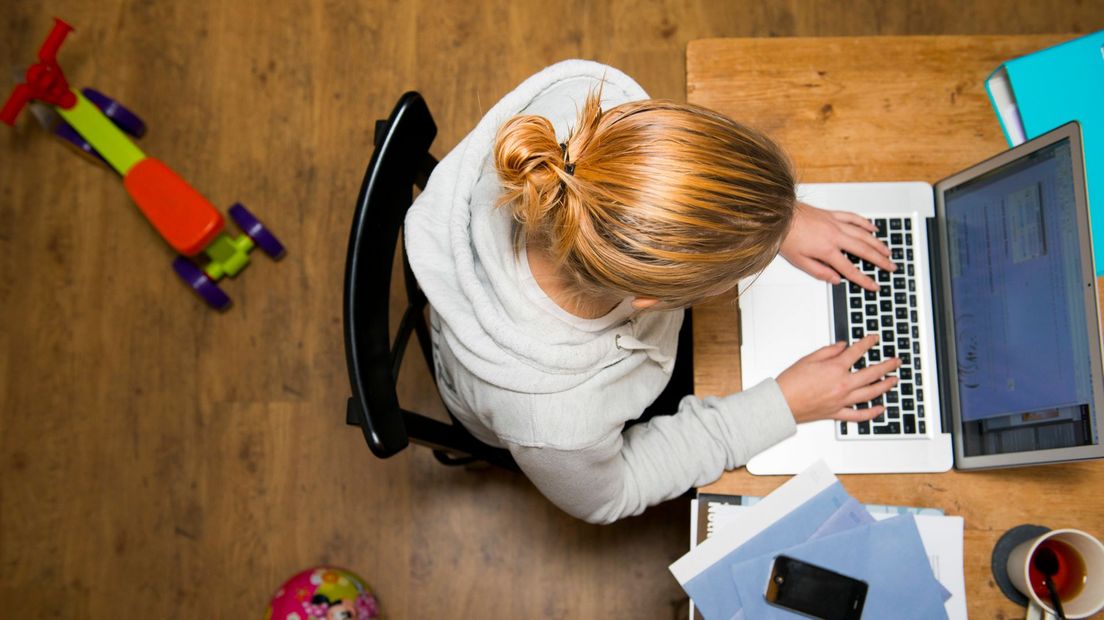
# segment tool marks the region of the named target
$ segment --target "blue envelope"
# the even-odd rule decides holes
[[[743,606],[743,617],[757,619],[794,619],[802,616],[768,604],[765,600],[764,594],[774,558],[778,555],[786,555],[866,582],[869,588],[862,617],[925,620],[947,618],[944,603],[943,589],[934,576],[912,515],[904,515],[848,529],[838,533],[767,554],[735,565],[729,564],[730,587],[734,587]]]
[[[698,610],[708,619],[728,620],[742,608],[741,598],[732,586],[731,566],[769,553],[772,557],[778,551],[810,540],[817,531],[832,519],[835,527],[844,527],[868,522],[873,520],[865,509],[846,493],[842,485],[837,481],[722,558],[700,574],[683,584],[683,589],[689,594]],[[842,508],[845,513],[852,513],[849,517],[837,514]]]

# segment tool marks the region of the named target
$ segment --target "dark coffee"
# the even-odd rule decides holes
[[[1050,601],[1050,596],[1042,569],[1049,565],[1054,572],[1051,577],[1060,599],[1064,601],[1072,599],[1081,592],[1087,578],[1085,561],[1077,550],[1067,543],[1051,538],[1038,545],[1033,553],[1028,575],[1030,583],[1036,595],[1043,601]]]

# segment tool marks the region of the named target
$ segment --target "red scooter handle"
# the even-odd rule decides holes
[[[66,37],[74,28],[59,18],[55,18],[55,24],[37,53],[39,61],[27,70],[25,83],[17,85],[0,111],[0,121],[13,126],[18,115],[30,100],[40,100],[67,109],[76,104],[76,97],[70,90],[67,82],[56,60],[57,52]]]

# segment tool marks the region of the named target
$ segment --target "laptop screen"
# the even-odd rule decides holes
[[[944,194],[947,251],[954,329],[962,445],[966,457],[1094,445],[1099,442],[1095,419],[1092,372],[1083,285],[1082,258],[1071,158],[1071,144],[1067,137],[949,190]]]

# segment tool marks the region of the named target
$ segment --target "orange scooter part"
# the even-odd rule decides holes
[[[146,158],[134,165],[123,178],[124,186],[136,204],[165,240],[179,253],[190,257],[197,254],[213,240],[223,228],[224,219],[217,209],[181,177],[159,160],[152,158]]]

